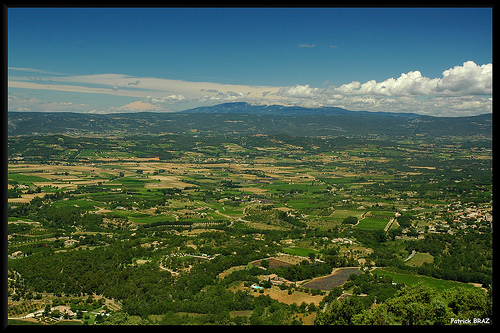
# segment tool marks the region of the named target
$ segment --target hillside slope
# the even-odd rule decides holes
[[[428,116],[408,117],[380,114],[368,112],[340,111],[340,114],[318,114],[318,109],[300,109],[290,112],[291,109],[281,109],[288,115],[264,114],[249,114],[244,112],[249,105],[238,105],[232,113],[227,104],[207,110],[211,112],[201,112],[200,108],[177,113],[155,113],[149,112],[110,114],[103,115],[75,113],[8,112],[8,135],[54,134],[58,133],[73,134],[157,134],[166,133],[204,135],[245,134],[249,135],[260,134],[286,134],[300,136],[355,136],[378,135],[393,136],[422,135],[434,136],[451,135],[492,135],[492,114],[467,117],[432,117]],[[303,115],[308,112],[316,112],[316,114]],[[302,115],[291,115],[297,111]],[[277,107],[273,112],[281,112]]]

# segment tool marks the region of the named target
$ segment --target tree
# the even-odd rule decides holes
[[[492,316],[492,301],[490,296],[485,294],[481,291],[467,288],[457,288],[446,291],[444,297],[448,302],[448,306],[458,318],[465,317],[469,317],[484,318]]]
[[[402,215],[397,218],[397,220],[399,225],[403,228],[407,228],[411,226],[412,225],[412,221],[410,217],[411,216],[406,215]]]
[[[374,234],[375,238],[378,243],[382,243],[386,241],[387,240],[387,236],[386,232],[382,229],[378,229],[374,231]]]
[[[317,325],[351,325],[353,324],[352,320],[354,316],[360,313],[364,310],[363,302],[357,297],[350,297],[341,302],[337,300],[335,300],[329,304],[325,312],[320,312],[317,316],[314,323]]]
[[[419,283],[417,285],[405,287],[398,292],[395,297],[389,299],[373,308],[364,311],[353,317],[353,323],[357,325],[388,325],[392,324],[405,325],[436,325],[449,324],[451,318],[491,318],[492,313],[490,300],[486,294],[482,291],[468,288],[456,288],[440,292],[435,289]]]
[[[358,222],[358,218],[353,216],[350,216],[346,218],[342,221],[342,224],[357,224]]]
[[[61,314],[60,315],[60,311],[56,309],[57,310],[53,310],[50,314],[50,316],[55,318],[59,318]]]
[[[308,306],[308,311],[310,312],[314,312],[316,310],[316,306],[315,303],[311,302]]]
[[[267,288],[267,289],[272,287],[272,283],[271,282],[267,280],[262,280],[264,281],[261,281],[260,285],[265,288]]]
[[[47,317],[48,317],[51,311],[51,306],[48,304],[47,304],[44,309],[44,313],[43,311],[42,316]]]

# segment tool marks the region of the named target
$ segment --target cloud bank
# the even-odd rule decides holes
[[[467,61],[461,66],[456,66],[443,72],[443,77],[433,79],[422,76],[421,71],[411,71],[407,73],[402,73],[398,79],[390,78],[382,82],[377,82],[372,80],[362,84],[356,81],[343,85],[336,89],[339,93],[350,95],[356,94],[369,95],[396,96],[424,96],[428,95],[441,96],[487,95],[492,94],[492,64],[487,64],[480,66],[476,65],[473,61]]]
[[[255,104],[276,104],[312,107],[333,106],[354,110],[406,112],[443,116],[465,116],[492,112],[492,63],[478,65],[471,60],[443,71],[440,78],[431,78],[424,76],[417,70],[402,73],[398,78],[389,78],[380,82],[372,80],[363,83],[355,81],[337,86],[317,88],[307,84],[282,87],[238,85],[163,79],[159,78],[139,77],[114,73],[77,76],[44,76],[44,80],[34,80],[29,77],[9,77],[8,88],[32,89],[101,94],[137,98],[136,102],[122,104],[112,108],[97,110],[97,112],[123,112],[151,110],[156,111],[176,111],[192,107],[238,101],[243,101]],[[85,106],[95,112],[95,106],[67,103],[42,103],[38,100],[30,104],[28,100],[9,95],[9,110],[30,110],[47,111],[51,107],[61,110],[84,112]],[[300,47],[311,47],[312,45],[301,44]],[[30,68],[22,68],[28,72]],[[89,95],[89,105],[92,99]]]
[[[429,78],[422,75],[420,71],[411,71],[407,73],[403,73],[397,78],[390,78],[380,82],[373,80],[362,83],[355,81],[336,87],[332,86],[325,88],[314,88],[307,85],[298,85],[280,88],[276,95],[282,97],[289,104],[307,106],[335,106],[353,110],[406,112],[413,112],[422,114],[448,116],[459,116],[474,115],[492,112],[492,64],[477,65],[472,61],[467,61],[461,66],[456,66],[444,71],[441,78]]]

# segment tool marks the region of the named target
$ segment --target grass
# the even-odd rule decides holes
[[[296,247],[292,247],[294,248],[283,248],[283,252],[289,254],[298,256],[307,257],[309,256],[309,253],[316,253],[314,254],[320,253],[317,251],[312,249],[306,248]]]
[[[373,271],[380,275],[387,276],[391,278],[393,282],[400,284],[410,285],[409,286],[421,283],[439,290],[446,290],[452,288],[464,287],[467,288],[477,288],[470,284],[454,281],[445,280],[424,276],[403,273],[399,272],[395,269],[383,268],[378,268]]]
[[[365,218],[359,221],[359,222],[355,227],[355,228],[371,230],[384,229],[388,222],[388,220],[375,218],[372,218],[368,217],[370,218]]]
[[[8,179],[23,183],[26,182],[49,182],[49,180],[45,178],[37,176],[20,174],[14,173],[9,173],[8,175]]]
[[[120,183],[125,187],[144,187],[145,183],[155,181],[147,178],[138,178],[135,176],[129,176],[131,177],[126,177],[120,178],[120,179],[116,181]]]
[[[334,217],[340,221],[350,216],[354,216],[358,218],[360,218],[364,212],[365,211],[359,210],[334,210],[330,217]]]
[[[232,217],[235,218],[244,216],[244,215],[243,211],[244,207],[238,207],[224,206],[216,204],[211,203],[211,205],[214,210],[218,210],[221,214],[224,214],[221,216],[227,215]],[[212,216],[219,218],[221,215],[219,214],[216,214]]]
[[[424,262],[431,263],[434,261],[434,257],[431,255],[427,253],[416,253],[411,259],[406,262],[407,265],[412,266],[422,266]]]
[[[250,317],[253,312],[253,310],[242,310],[238,311],[232,311],[229,313],[231,318],[233,318],[237,316],[243,316]]]
[[[375,216],[382,216],[387,217],[389,218],[394,217],[394,212],[388,211],[372,211],[371,214]]]
[[[147,215],[143,216],[137,216],[129,215],[128,217],[130,221],[137,223],[145,224],[148,223],[163,222],[165,221],[172,222],[175,220],[173,216],[160,215],[156,216],[151,216]]]

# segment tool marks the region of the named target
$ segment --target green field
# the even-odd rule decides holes
[[[434,261],[434,257],[428,253],[416,253],[413,258],[412,258],[406,262],[407,265],[412,266],[422,266],[424,262],[431,263]]]
[[[21,174],[13,173],[9,173],[8,175],[8,179],[22,183],[35,182],[49,182],[49,180],[45,178],[37,176]]]
[[[388,220],[368,217],[361,220],[359,222],[355,227],[360,229],[375,230],[380,229],[384,229],[388,222]]]
[[[128,216],[129,220],[136,223],[147,224],[147,223],[166,222],[172,222],[175,220],[173,216],[167,216],[163,215],[155,216],[151,216],[144,214],[144,216],[137,216],[137,214],[133,214]]]
[[[360,210],[349,210],[337,209],[333,211],[333,212],[330,216],[330,217],[338,219],[340,221],[350,216],[354,216],[358,218],[358,219],[363,215],[364,211]]]
[[[445,280],[425,276],[402,273],[389,268],[378,268],[373,271],[379,275],[387,276],[391,278],[393,282],[400,284],[410,285],[414,285],[418,283],[422,283],[431,287],[435,288],[439,290],[444,290],[452,288],[462,287],[469,288],[478,288],[471,284],[463,283],[462,282]]]
[[[388,211],[373,211],[369,214],[373,217],[378,218],[387,218],[394,217],[394,212]]]
[[[316,253],[314,254],[320,253],[317,251],[312,249],[299,247],[294,247],[290,248],[283,248],[283,252],[289,254],[304,257],[308,257],[309,255],[309,253]]]
[[[488,287],[492,284],[492,189],[489,141],[416,138],[410,142],[383,139],[233,135],[203,137],[194,132],[188,135],[167,135],[100,137],[84,136],[22,136],[9,138],[8,241],[8,316],[18,318],[51,304],[78,305],[86,324],[93,324],[101,305],[106,305],[111,315],[101,319],[104,324],[131,323],[176,325],[185,324],[299,324],[298,320],[310,317],[309,323],[333,310],[330,294],[323,300],[328,306],[319,306],[323,296],[318,290],[329,290],[338,286],[344,294],[363,292],[362,304],[368,309],[375,299],[382,304],[405,285],[421,284],[441,290],[463,287],[477,292],[478,297],[490,297],[472,285],[438,278],[454,278]],[[441,161],[432,154],[436,150],[475,158]],[[470,212],[477,212],[477,218],[464,223],[449,223],[445,229],[442,223],[465,216]],[[345,285],[351,273],[361,273],[360,267],[378,267]],[[409,218],[392,223],[389,232],[382,232],[398,211]],[[112,161],[106,158],[125,157],[130,153],[131,160]],[[416,232],[402,234],[408,222]],[[260,267],[263,259],[270,261],[266,271]],[[36,316],[40,324],[49,321],[46,316]],[[160,156],[158,160],[142,160],[149,156]],[[260,285],[262,289],[253,292],[252,284]],[[417,251],[411,259],[403,262],[413,250]],[[322,261],[311,262],[310,253]]]
[[[126,177],[120,178],[120,179],[116,181],[120,183],[124,186],[122,187],[140,188],[144,187],[145,184],[149,182],[154,182],[154,180],[146,178],[138,178],[138,176],[129,176],[131,177]]]

